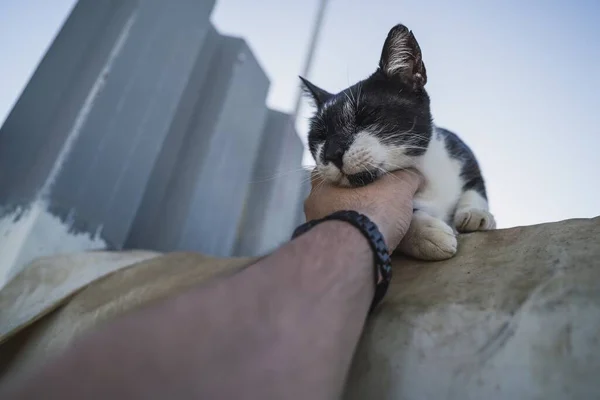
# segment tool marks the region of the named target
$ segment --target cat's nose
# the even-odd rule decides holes
[[[343,163],[344,148],[339,144],[335,142],[329,142],[325,150],[324,158],[326,162],[331,162],[335,165],[342,171]]]

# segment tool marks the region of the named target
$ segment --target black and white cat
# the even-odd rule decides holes
[[[425,185],[414,197],[414,213],[410,228],[397,251],[424,260],[442,260],[452,257],[457,251],[456,233],[495,229],[495,219],[489,211],[485,184],[477,161],[471,150],[452,132],[435,126],[431,117],[429,96],[424,88],[427,78],[420,48],[412,32],[402,25],[397,25],[390,30],[383,47],[378,69],[371,76],[336,94],[329,93],[301,77],[304,89],[314,101],[316,111],[310,122],[308,141],[310,150],[316,162],[316,170],[327,180],[342,186],[359,186],[368,184],[386,172],[407,168],[416,168],[425,177]]]

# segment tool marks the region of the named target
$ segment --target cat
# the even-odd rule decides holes
[[[308,145],[315,162],[315,169],[324,179],[338,185],[356,187],[368,184],[388,172],[401,169],[414,168],[424,176],[425,185],[415,194],[413,216],[409,230],[396,250],[411,257],[424,260],[443,260],[453,257],[457,251],[457,234],[495,229],[496,223],[489,209],[485,183],[477,160],[470,148],[454,133],[434,125],[430,109],[430,100],[425,88],[427,76],[420,48],[412,32],[404,25],[398,24],[390,30],[384,43],[378,67],[372,75],[336,94],[332,94],[301,77],[301,85],[316,109],[309,122]]]

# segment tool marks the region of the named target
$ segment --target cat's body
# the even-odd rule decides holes
[[[424,88],[427,78],[419,47],[411,31],[399,24],[391,30],[385,42],[378,70],[368,78],[336,94],[331,94],[302,79],[317,107],[317,111],[311,121],[309,136],[309,147],[317,165],[317,172],[324,178],[342,186],[361,186],[369,183],[386,172],[408,168],[417,169],[424,177],[424,184],[414,197],[414,213],[410,228],[398,249],[405,254],[428,260],[439,260],[452,257],[457,249],[456,233],[495,229],[494,217],[489,213],[485,184],[475,156],[466,144],[453,132],[434,126],[430,111],[429,98]]]

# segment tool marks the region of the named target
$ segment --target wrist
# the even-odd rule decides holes
[[[331,237],[335,236],[341,239],[339,242],[343,243],[344,248],[344,252],[351,253],[360,257],[359,260],[364,261],[371,267],[373,263],[373,251],[369,242],[365,236],[361,232],[358,228],[347,222],[339,220],[327,220],[312,229],[323,233],[323,237]]]
[[[368,217],[375,225],[378,229],[382,236],[387,246],[391,252],[395,248],[394,243],[394,232],[390,223],[389,218],[379,218],[373,213],[366,212],[362,212],[362,214]]]
[[[382,299],[386,292],[392,275],[390,254],[384,237],[376,224],[367,216],[356,211],[348,210],[343,210],[332,213],[321,219],[309,221],[295,229],[292,239],[302,235],[320,225],[333,221],[345,223],[353,228],[362,235],[363,239],[367,242],[371,250],[373,273],[375,292],[371,306],[370,311],[374,309]]]

